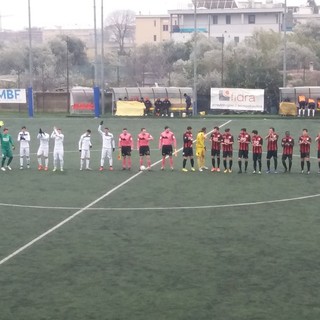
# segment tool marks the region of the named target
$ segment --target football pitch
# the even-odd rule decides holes
[[[115,118],[103,119],[116,139],[125,126],[135,139],[143,126],[155,137],[151,146],[152,172],[139,171],[138,151],[133,152],[133,167],[131,171],[122,171],[120,162],[114,152],[114,171],[98,171],[100,164],[101,138],[97,131],[100,119],[53,117],[18,118],[8,115],[1,118],[15,141],[20,128],[25,125],[31,135],[31,169],[19,170],[18,143],[14,152],[13,171],[0,172],[0,320],[64,319],[157,320],[249,320],[314,320],[320,318],[320,249],[319,215],[320,199],[320,179],[314,139],[320,130],[318,119],[231,116],[204,118]],[[238,174],[237,153],[238,144],[234,144],[233,170],[231,174],[204,172],[182,172],[181,150],[174,159],[174,170],[160,171],[159,134],[167,124],[177,137],[178,149],[182,148],[182,135],[188,125],[192,126],[194,135],[204,126],[209,133],[215,126],[221,126],[221,131],[228,127],[236,139],[242,126],[249,132],[256,128],[264,138],[272,125],[282,138],[287,129],[296,140],[291,174],[284,174],[281,162],[281,147],[279,151],[278,173],[266,174],[265,152],[263,156],[263,171],[261,175],[252,174],[252,152],[249,153],[248,174]],[[51,134],[53,126],[60,127],[65,135],[65,172],[52,172],[52,152],[49,157],[49,172],[37,171],[36,153],[38,146],[36,136],[40,128]],[[311,147],[311,175],[301,174],[298,141],[302,128],[307,128],[313,140]],[[91,171],[79,171],[80,163],[78,145],[80,136],[87,129],[92,129]],[[207,140],[206,166],[211,167],[210,144]]]

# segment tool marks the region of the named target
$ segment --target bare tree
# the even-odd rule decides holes
[[[119,45],[119,54],[122,55],[124,54],[124,49],[126,40],[132,41],[134,37],[135,15],[134,11],[126,10],[119,10],[115,11],[108,16],[106,25],[109,33],[111,34],[111,38]]]

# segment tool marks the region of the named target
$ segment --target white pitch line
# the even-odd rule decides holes
[[[315,194],[313,195],[303,196],[291,198],[287,198],[281,199],[251,202],[228,204],[215,205],[195,206],[159,207],[136,207],[126,208],[122,207],[94,208],[90,207],[85,209],[87,211],[152,211],[156,211],[163,210],[167,211],[182,210],[215,209],[221,208],[234,207],[248,206],[261,205],[273,203],[278,203],[295,201],[308,199],[320,197],[320,194]],[[81,208],[69,207],[55,207],[35,206],[15,205],[0,203],[0,206],[18,207],[25,208],[56,210],[81,210]]]
[[[107,197],[114,192],[134,179],[142,173],[142,171],[140,171],[128,179],[124,181],[117,186],[112,189],[86,206],[76,212],[56,225],[40,235],[29,242],[1,260],[0,261],[0,266],[11,259],[31,246],[35,243],[42,239],[68,222],[72,220],[79,215],[93,206],[100,201]],[[162,161],[161,159],[151,165],[151,167],[152,167],[160,163]],[[230,120],[220,126],[221,127],[225,126],[226,125],[232,121],[233,120]],[[181,151],[182,149],[181,147],[177,152]],[[211,132],[214,130],[210,131]]]

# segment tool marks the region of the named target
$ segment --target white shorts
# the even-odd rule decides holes
[[[46,148],[39,147],[37,154],[38,157],[43,156],[47,158],[49,153],[49,149],[48,147]]]
[[[90,159],[90,149],[86,150],[82,149],[81,152],[80,158],[83,159]]]
[[[20,157],[25,157],[23,156],[29,157],[30,155],[30,148],[28,147],[20,147]]]
[[[64,150],[54,150],[53,154],[53,158],[54,160],[58,160],[59,159],[61,161],[63,161],[64,155]]]

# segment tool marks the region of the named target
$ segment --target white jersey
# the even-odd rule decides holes
[[[102,147],[104,149],[110,149],[115,148],[115,143],[113,134],[109,132],[107,133],[103,132],[101,128],[101,125],[99,125],[98,130],[103,140],[103,144]]]
[[[41,140],[40,141],[40,143],[39,148],[44,149],[49,148],[49,139],[50,137],[48,133],[44,133],[40,134],[40,133],[37,135],[37,139]]]
[[[91,138],[90,134],[84,133],[86,134],[81,135],[79,142],[79,150],[89,150],[92,145],[91,142]]]
[[[28,131],[23,132],[22,130],[21,132],[19,132],[17,139],[18,142],[20,142],[20,148],[28,148],[29,146],[30,139],[30,135]]]
[[[64,139],[64,135],[63,134],[58,132],[58,130],[54,130],[51,135],[51,138],[55,140],[54,149],[55,150],[63,151],[64,150],[63,143]]]

